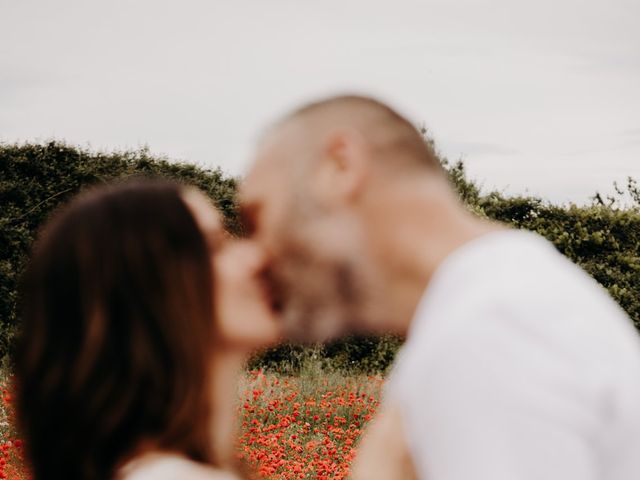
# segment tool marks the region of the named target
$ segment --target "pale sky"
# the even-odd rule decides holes
[[[332,93],[359,92],[380,97],[431,131],[441,151],[452,160],[464,157],[471,175],[488,189],[497,188],[508,193],[531,193],[555,201],[585,202],[596,190],[609,191],[611,182],[640,174],[640,0],[431,0],[235,0],[181,1],[0,0],[0,142],[63,139],[74,144],[107,150],[148,145],[152,152],[207,166],[219,166],[230,174],[241,175],[249,164],[257,136],[273,119],[300,103]]]

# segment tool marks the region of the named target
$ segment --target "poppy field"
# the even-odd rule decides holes
[[[9,383],[5,377],[0,377],[0,393],[2,396],[0,404],[0,479],[25,480],[29,478],[25,464],[23,454],[23,446],[22,441],[17,434],[15,428],[12,392]]]
[[[241,424],[238,454],[255,472],[255,478],[278,479],[313,479],[322,480],[347,478],[356,447],[364,426],[371,418],[378,406],[382,377],[346,377],[336,374],[288,377],[253,372],[248,375],[240,394],[239,415]]]
[[[378,408],[383,379],[378,376],[343,376],[339,374],[317,372],[313,375],[285,376],[254,371],[248,373],[242,380],[239,391],[238,413],[240,426],[237,454],[240,460],[247,465],[255,480],[296,479],[346,479],[363,428]],[[11,389],[6,380],[1,382],[2,401],[0,408],[0,479],[25,480],[30,478],[23,456],[23,445],[14,427]]]

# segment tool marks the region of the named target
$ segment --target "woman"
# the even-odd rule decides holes
[[[258,280],[262,263],[259,255],[241,242],[229,242],[216,210],[201,192],[172,183],[150,180],[97,189],[76,198],[49,222],[36,245],[25,282],[23,330],[17,353],[18,411],[35,480],[58,479],[233,479],[227,471],[233,462],[233,414],[237,375],[248,352],[275,340],[276,332],[268,303]]]

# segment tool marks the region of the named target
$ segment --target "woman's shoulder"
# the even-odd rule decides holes
[[[118,476],[118,480],[209,480],[239,480],[239,478],[232,473],[220,470],[198,463],[178,454],[164,453],[150,453],[141,457],[135,458],[124,466],[120,471]]]

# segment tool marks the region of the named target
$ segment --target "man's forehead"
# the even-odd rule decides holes
[[[254,164],[240,185],[239,192],[239,200],[244,205],[261,203],[266,198],[274,194],[274,190],[278,189],[280,182],[279,177],[284,174],[285,169],[276,162],[271,162],[262,159],[256,159]]]
[[[239,190],[239,199],[242,204],[246,205],[248,204],[259,203],[266,194],[264,184],[270,181],[269,176],[269,171],[266,169],[258,168],[255,164],[254,166],[242,181]]]
[[[301,142],[306,132],[303,123],[297,119],[288,119],[273,126],[264,134],[258,145],[258,159],[264,158],[266,160],[270,159],[273,161],[283,156],[283,153],[293,148]]]
[[[260,141],[251,167],[240,187],[240,197],[242,202],[257,201],[264,195],[268,195],[270,189],[277,188],[278,184],[290,170],[290,163],[295,155],[297,137],[300,133],[299,127],[287,122],[270,129]]]

